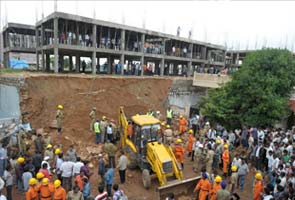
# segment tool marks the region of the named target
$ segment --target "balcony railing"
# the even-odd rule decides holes
[[[226,75],[214,74],[209,74],[199,73],[195,72],[194,75],[193,82],[193,86],[207,87],[210,88],[216,88],[220,87],[220,85],[225,83],[231,80],[230,76]]]

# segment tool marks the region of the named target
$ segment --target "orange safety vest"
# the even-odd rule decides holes
[[[261,195],[264,191],[264,186],[261,180],[257,180],[255,183],[254,190],[254,196],[253,200],[259,200],[261,199]]]
[[[192,152],[192,147],[194,142],[194,138],[192,134],[189,135],[187,150],[188,152]]]
[[[37,200],[38,198],[37,188],[34,186],[30,186],[29,190],[26,192],[26,200]]]
[[[52,196],[54,191],[54,186],[51,184],[47,184],[49,185],[40,185],[38,189],[38,190],[40,193],[40,200],[52,200]]]
[[[184,161],[184,147],[180,145],[176,145],[174,148],[174,153],[177,161],[181,163],[185,162]]]
[[[54,196],[54,198],[52,199],[57,200],[66,200],[66,193],[65,189],[60,186],[59,187],[55,189]]]
[[[216,200],[217,198],[216,193],[217,195],[217,191],[221,189],[221,184],[219,183],[214,183],[212,188],[210,192],[210,200]]]
[[[206,200],[206,199],[209,194],[209,190],[210,192],[211,185],[208,179],[204,179],[202,178],[198,183],[195,188],[195,190],[200,190],[199,193],[199,200]]]
[[[130,124],[128,124],[127,129],[127,133],[129,137],[130,135],[130,138],[133,134],[133,126]]]

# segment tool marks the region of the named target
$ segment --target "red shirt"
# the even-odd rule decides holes
[[[51,177],[47,169],[41,169],[38,171],[43,173],[45,177],[49,179],[50,182],[51,178]]]
[[[107,192],[102,192],[104,193],[98,194],[95,198],[95,200],[106,200],[108,196]]]

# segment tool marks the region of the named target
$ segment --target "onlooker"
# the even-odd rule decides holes
[[[114,178],[114,170],[111,166],[109,169],[108,167],[106,174],[105,173],[106,187],[108,195],[108,197],[111,197],[112,195],[112,191],[111,191]]]
[[[124,184],[125,182],[125,175],[128,163],[128,158],[124,155],[124,151],[122,149],[121,154],[121,155],[119,159],[117,168],[119,169],[119,172],[121,184]]]

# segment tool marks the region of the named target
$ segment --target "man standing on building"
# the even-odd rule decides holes
[[[95,143],[96,141],[96,144],[98,144],[102,142],[102,138],[100,137],[102,137],[102,133],[101,132],[99,119],[97,119],[93,126],[95,134],[96,139]]]
[[[96,117],[96,107],[93,107],[90,113],[89,114],[90,119],[91,117],[90,130],[92,132],[94,128],[94,125]]]
[[[58,108],[56,115],[57,124],[58,134],[61,134],[62,132],[62,127],[63,113],[62,111],[63,107],[62,105],[58,105],[57,109]]]
[[[106,119],[106,116],[102,116],[102,120],[100,122],[101,139],[101,141],[103,144],[106,140],[106,129],[108,125],[108,123]]]
[[[117,168],[119,169],[119,172],[121,184],[124,184],[125,182],[125,174],[127,167],[128,163],[128,159],[127,158],[124,154],[124,151],[121,151],[121,155],[119,159]]]
[[[104,151],[108,154],[109,166],[109,167],[114,168],[115,168],[115,155],[117,151],[117,147],[112,143],[109,141],[111,140],[107,140],[107,142],[104,146]]]
[[[170,106],[169,106],[166,112],[166,124],[171,126],[173,114],[173,112]]]

